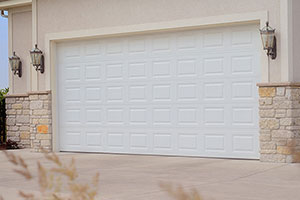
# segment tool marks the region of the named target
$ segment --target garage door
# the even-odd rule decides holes
[[[117,37],[109,37],[97,39],[67,42],[58,44],[57,49],[58,93],[58,113],[60,144],[60,151],[99,152],[135,154],[173,155],[208,157],[246,158],[258,158],[258,97],[256,84],[259,80],[260,63],[259,59],[260,49],[258,26],[254,25],[234,26],[209,29],[154,33]]]

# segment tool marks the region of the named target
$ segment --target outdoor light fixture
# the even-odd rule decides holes
[[[43,52],[39,49],[38,48],[36,43],[34,50],[33,48],[32,52],[31,50],[30,53],[32,64],[35,68],[37,72],[38,70],[42,73],[44,73],[44,57]]]
[[[263,45],[264,50],[268,51],[267,52],[267,55],[273,59],[275,59],[277,56],[277,49],[276,42],[275,29],[274,29],[269,26],[269,22],[266,22],[266,26],[260,30],[261,37]]]
[[[13,56],[9,58],[9,61],[11,69],[14,74],[14,75],[18,75],[20,78],[22,75],[22,63],[20,59],[21,58],[17,56],[15,52],[13,52]]]
[[[2,11],[0,12],[2,17],[7,18],[9,17],[7,16],[9,15],[5,14],[4,10],[0,10]]]

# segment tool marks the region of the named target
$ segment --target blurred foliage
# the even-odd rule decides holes
[[[7,88],[5,89],[1,89],[0,92],[0,144],[4,144],[6,141],[6,114],[5,99],[5,95],[8,93],[9,89]]]
[[[6,143],[6,149],[9,149],[7,150],[12,149],[20,149],[20,146],[19,148],[18,143],[9,139]]]
[[[19,196],[25,200],[94,200],[99,199],[97,197],[99,186],[99,173],[95,174],[91,181],[85,183],[79,182],[78,177],[79,177],[73,157],[70,163],[66,163],[64,159],[60,159],[57,154],[48,152],[43,149],[41,149],[46,160],[51,162],[48,163],[37,161],[37,174],[32,173],[24,159],[20,156],[14,154],[13,152],[3,151],[10,163],[16,168],[12,169],[18,174],[24,177],[27,181],[36,180],[39,186],[39,194],[29,193],[23,191],[19,191]],[[181,185],[175,186],[168,183],[160,183],[161,189],[168,193],[173,200],[204,200],[202,198],[196,189],[186,190]],[[4,200],[4,199],[0,194],[0,200]]]
[[[42,149],[44,156],[51,164],[46,166],[38,160],[37,165],[37,174],[33,174],[29,169],[28,165],[25,160],[21,157],[7,151],[4,151],[5,154],[10,163],[14,165],[15,167],[14,171],[25,178],[28,181],[37,180],[39,187],[40,194],[27,193],[23,191],[19,191],[19,195],[22,199],[27,200],[94,200],[96,199],[99,181],[99,174],[97,173],[89,183],[80,183],[78,180],[78,175],[74,159],[72,159],[70,163],[66,163],[61,160],[55,153],[49,153]],[[2,198],[0,194],[0,200],[3,200],[3,196]]]

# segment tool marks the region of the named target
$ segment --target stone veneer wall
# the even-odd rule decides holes
[[[299,162],[300,138],[300,85],[284,84],[277,84],[261,85],[259,87],[259,94],[260,98],[259,100],[260,130],[260,144],[261,152],[260,160],[267,162],[279,162],[286,163]]]
[[[6,110],[7,118],[6,122],[7,130],[7,139],[8,139],[19,142],[19,143],[22,147],[29,148],[31,147],[30,136],[30,106],[29,97],[26,95],[21,95],[17,96],[7,96],[6,99]]]
[[[23,95],[9,95],[6,97],[7,129],[7,138],[18,142],[22,147],[34,149],[36,151],[40,151],[41,147],[48,151],[52,151],[52,131],[51,96],[51,92],[37,92]]]

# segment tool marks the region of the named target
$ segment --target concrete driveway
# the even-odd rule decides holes
[[[262,163],[258,161],[240,160],[218,159],[189,158],[175,157],[143,156],[90,154],[76,153],[59,153],[59,156],[65,161],[69,161],[73,156],[76,160],[77,168],[82,181],[90,180],[96,172],[100,172],[100,181],[99,198],[105,200],[167,200],[171,199],[158,185],[160,181],[163,181],[176,184],[180,184],[187,189],[195,188],[202,194],[205,200],[264,200],[268,199],[277,200],[295,200],[300,199],[300,165],[296,164],[280,164]],[[27,191],[38,191],[38,187],[37,183],[32,183],[28,184],[22,177],[12,172],[13,166],[9,164],[1,151],[0,156],[0,194],[7,200],[11,200],[20,199],[16,193],[20,190]],[[45,165],[50,167],[49,162],[44,159],[42,154],[38,153],[33,153],[27,150],[19,150],[14,153],[22,156],[27,162],[31,170],[36,170],[36,161],[39,160]]]

